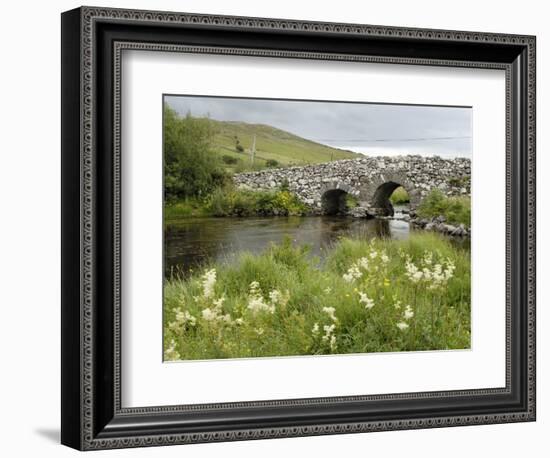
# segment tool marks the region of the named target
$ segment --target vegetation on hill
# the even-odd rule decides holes
[[[353,159],[361,156],[356,153],[331,147],[308,140],[288,132],[264,124],[250,124],[242,122],[229,122],[210,120],[215,133],[212,140],[212,150],[219,156],[233,157],[237,160],[237,164],[226,164],[228,169],[238,172],[273,167],[297,166],[343,159]],[[252,161],[251,152],[255,136],[256,137],[254,163]]]

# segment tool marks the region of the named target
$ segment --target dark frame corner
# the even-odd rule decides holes
[[[62,444],[82,450],[405,429],[527,421],[535,421],[535,37],[530,36],[314,22],[84,7],[62,13]],[[506,388],[450,392],[410,393],[404,395],[309,399],[231,404],[123,409],[120,404],[119,301],[119,174],[117,124],[120,120],[118,110],[120,53],[125,49],[140,49],[314,59],[330,59],[505,69],[507,83],[507,224],[508,382]]]

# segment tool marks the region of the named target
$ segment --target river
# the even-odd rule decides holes
[[[230,262],[235,255],[244,251],[258,253],[264,250],[272,242],[280,242],[286,237],[299,244],[308,244],[311,249],[311,255],[323,258],[323,252],[341,237],[359,238],[368,240],[375,237],[388,237],[394,239],[406,239],[412,229],[408,222],[398,219],[361,219],[338,216],[319,216],[315,217],[256,217],[236,218],[232,217],[222,218],[183,218],[169,221],[165,230],[165,277],[174,274],[185,275],[209,262]],[[468,241],[456,241],[463,246]],[[401,216],[397,211],[396,216]]]

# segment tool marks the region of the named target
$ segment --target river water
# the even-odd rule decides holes
[[[209,262],[230,262],[235,255],[244,251],[255,253],[262,252],[272,242],[280,242],[286,237],[299,244],[308,244],[311,249],[311,255],[323,258],[323,253],[342,236],[367,240],[377,237],[388,237],[394,239],[406,239],[412,230],[408,222],[396,219],[361,219],[338,216],[319,216],[317,217],[286,217],[206,218],[184,218],[170,221],[165,230],[165,276],[174,274],[185,275]]]

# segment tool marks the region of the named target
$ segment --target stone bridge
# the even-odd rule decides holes
[[[418,156],[399,156],[395,157],[367,157],[359,159],[342,160],[300,167],[280,168],[237,174],[233,178],[238,187],[256,190],[274,190],[284,186],[297,195],[299,199],[310,207],[315,214],[341,214],[347,212],[347,195],[353,196],[366,216],[393,216],[393,208],[389,199],[394,190],[400,186],[406,189],[409,195],[411,209],[416,208],[423,198],[434,188],[438,188],[445,194],[451,196],[470,194],[470,181],[471,165],[470,160],[465,158],[443,159],[437,156],[426,157]]]

